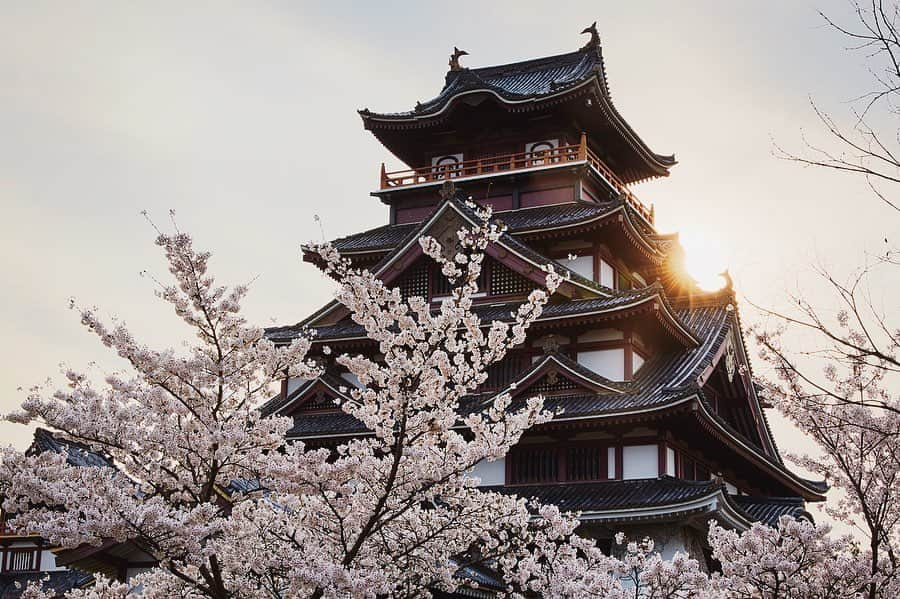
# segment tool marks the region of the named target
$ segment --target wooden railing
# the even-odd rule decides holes
[[[385,190],[454,179],[525,170],[526,169],[584,162],[592,167],[650,223],[654,222],[654,210],[641,202],[599,157],[588,148],[586,137],[583,133],[579,144],[568,145],[546,150],[503,155],[463,161],[457,163],[387,172],[382,163],[380,181],[381,189]]]

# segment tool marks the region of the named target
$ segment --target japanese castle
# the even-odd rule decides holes
[[[653,211],[630,190],[634,183],[667,176],[677,161],[650,149],[612,103],[599,37],[592,25],[590,42],[575,52],[498,66],[468,69],[459,63],[464,51],[454,50],[444,86],[435,98],[400,113],[359,112],[365,128],[409,168],[391,173],[382,166],[374,196],[389,207],[389,223],[332,242],[355,266],[367,268],[407,296],[418,295],[437,303],[450,292],[448,282],[422,250],[417,239],[426,234],[443,243],[455,243],[457,230],[477,223],[468,201],[490,206],[507,231],[487,252],[476,310],[485,324],[507,318],[532,290],[543,285],[547,264],[568,276],[530,330],[527,341],[494,366],[473,400],[507,392],[521,399],[541,394],[548,409],[563,409],[552,421],[530,430],[504,460],[480,464],[473,473],[485,488],[535,498],[581,514],[581,534],[591,536],[609,551],[617,531],[634,538],[650,536],[665,559],[682,550],[712,567],[705,539],[709,520],[743,531],[757,521],[774,524],[782,514],[811,519],[805,503],[822,501],[828,486],[791,473],[781,458],[752,378],[731,278],[720,291],[703,291],[685,273],[678,235],[657,233]],[[335,447],[350,437],[367,435],[364,425],[335,406],[358,381],[333,360],[338,353],[377,354],[377,346],[341,305],[333,301],[300,323],[266,331],[275,343],[288,343],[309,328],[316,332],[312,354],[327,368],[316,380],[289,379],[262,411],[294,418],[289,437],[313,447]],[[19,595],[11,583],[50,575],[60,590],[90,583],[75,568],[125,579],[155,564],[151,556],[125,543],[52,551],[37,537],[15,534],[0,524],[0,598]],[[39,429],[31,450],[65,452],[72,463],[104,466],[103,458]],[[481,584],[460,592],[465,596],[489,596],[498,583],[489,573],[474,570],[460,574]]]
[[[581,512],[582,531],[605,543],[620,529],[632,537],[652,536],[665,558],[679,549],[703,560],[709,519],[741,531],[757,520],[774,524],[782,514],[809,517],[804,503],[823,500],[826,486],[791,473],[781,458],[752,378],[731,280],[721,291],[704,292],[685,273],[677,235],[657,233],[652,209],[631,193],[632,184],[668,175],[676,159],[652,151],[613,105],[597,30],[590,27],[591,41],[575,52],[498,66],[465,69],[458,61],[463,51],[454,51],[443,88],[435,98],[404,112],[359,111],[365,128],[409,168],[389,173],[382,165],[376,197],[389,207],[389,223],[333,241],[344,256],[404,292],[437,302],[449,292],[447,281],[416,241],[427,234],[444,243],[455,243],[457,230],[476,222],[466,200],[490,206],[508,231],[487,250],[477,311],[484,323],[507,318],[531,290],[543,284],[547,263],[568,276],[529,333],[528,340],[491,369],[479,397],[510,391],[515,397],[544,396],[546,408],[564,410],[553,421],[531,430],[505,459],[475,468],[482,485]],[[290,436],[314,447],[334,447],[350,436],[367,434],[363,425],[334,406],[358,380],[334,362],[333,353],[377,354],[377,347],[334,301],[300,323],[268,330],[269,338],[286,344],[310,327],[326,373],[314,381],[289,380],[264,411],[294,417]],[[326,345],[334,350],[330,357],[320,351]]]

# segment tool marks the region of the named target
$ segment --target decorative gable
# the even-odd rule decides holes
[[[509,384],[506,390],[515,396],[527,393],[535,395],[570,394],[579,392],[587,394],[610,393],[621,393],[622,391],[616,383],[586,369],[564,355],[553,353],[544,356],[537,360],[532,366],[521,373],[514,382]]]
[[[436,300],[451,294],[452,287],[449,281],[442,273],[439,265],[426,256],[421,256],[393,284],[400,289],[403,297],[419,296],[431,300]],[[516,272],[496,259],[489,258],[484,261],[478,283],[480,295],[495,296],[525,296],[537,287],[536,283]]]
[[[278,414],[284,416],[295,416],[301,414],[313,412],[340,412],[339,402],[348,399],[346,393],[341,393],[341,388],[352,384],[329,374],[325,374],[320,378],[303,385],[287,397],[283,405],[277,409]]]

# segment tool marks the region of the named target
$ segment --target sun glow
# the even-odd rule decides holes
[[[719,240],[703,234],[692,235],[682,232],[679,238],[685,252],[684,261],[685,274],[693,278],[702,289],[711,291],[721,288],[726,284],[722,274],[728,267],[728,261],[725,254],[725,249]]]

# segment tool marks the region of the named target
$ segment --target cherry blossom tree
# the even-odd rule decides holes
[[[770,398],[787,417],[816,442],[822,453],[814,456],[792,456],[795,462],[831,483],[836,501],[825,507],[831,516],[854,527],[865,544],[859,558],[866,562],[870,580],[866,589],[867,597],[900,596],[900,455],[900,400],[897,395],[897,377],[900,372],[900,333],[880,295],[890,298],[897,283],[897,251],[889,248],[878,255],[865,257],[863,264],[847,277],[837,275],[824,268],[817,269],[827,293],[818,293],[814,302],[802,293],[792,296],[788,309],[764,312],[776,318],[777,326],[755,329],[754,336],[773,375],[762,382]],[[851,104],[850,125],[845,125],[813,104],[830,142],[826,145],[808,144],[805,154],[784,153],[785,157],[809,165],[862,177],[877,199],[894,210],[899,209],[894,194],[900,178],[900,163],[897,159],[897,102],[900,92],[900,38],[897,27],[900,7],[895,0],[849,1],[856,21],[848,25],[823,14],[824,20],[848,42],[851,50],[863,53],[874,85]],[[796,351],[787,351],[784,340],[790,335]],[[801,349],[793,339],[807,339],[807,345]],[[831,298],[837,309],[824,305]]]
[[[808,166],[813,166],[845,174],[862,177],[876,198],[894,211],[900,210],[900,206],[891,189],[900,182],[900,133],[896,125],[900,87],[900,6],[896,0],[847,0],[855,17],[854,24],[846,24],[823,12],[819,14],[829,26],[843,37],[849,49],[863,55],[873,82],[872,87],[852,99],[849,122],[844,123],[812,100],[812,107],[822,126],[827,141],[817,142],[805,141],[805,151],[794,152],[778,148],[780,156]]]
[[[309,246],[338,283],[336,297],[379,346],[378,359],[346,354],[330,357],[356,376],[360,384],[339,407],[362,422],[370,432],[328,451],[285,441],[291,418],[259,416],[258,406],[284,376],[315,378],[323,368],[310,355],[313,340],[306,334],[287,346],[276,346],[240,315],[246,287],[224,288],[208,272],[209,253],[196,251],[189,236],[179,233],[157,237],[175,282],[157,291],[197,337],[188,351],[152,350],[136,340],[123,322],[104,323],[93,309],[79,309],[82,324],[132,366],[130,372],[110,373],[98,387],[85,374],[66,370],[67,387],[53,392],[36,386],[10,421],[48,425],[62,438],[104,455],[112,466],[71,466],[62,454],[50,452],[28,455],[8,447],[1,452],[0,490],[12,527],[37,534],[66,549],[109,542],[130,543],[149,554],[159,565],[122,583],[100,578],[92,589],[73,591],[71,597],[124,597],[139,592],[144,597],[427,597],[434,591],[454,592],[468,567],[487,567],[495,572],[508,596],[659,598],[753,596],[771,571],[763,557],[777,554],[773,569],[790,572],[782,588],[815,590],[851,562],[843,546],[824,539],[824,531],[783,524],[777,532],[757,527],[741,536],[712,527],[710,543],[723,565],[724,576],[708,576],[696,561],[681,553],[663,561],[650,540],[626,543],[620,557],[606,556],[591,540],[577,536],[578,516],[506,494],[481,490],[471,471],[478,463],[502,458],[528,428],[551,418],[538,397],[515,403],[508,394],[474,405],[467,399],[486,379],[486,368],[520,343],[562,278],[547,267],[547,290],[535,290],[506,322],[483,323],[472,309],[485,248],[503,232],[486,211],[475,206],[478,225],[460,232],[457,248],[445,248],[427,236],[420,241],[424,252],[439,264],[455,289],[436,311],[421,297],[405,297],[366,270],[356,269],[328,244]],[[25,594],[36,599],[50,596],[34,584]],[[822,597],[852,596],[852,589],[843,594],[818,593]],[[883,576],[879,592],[894,584]]]
[[[187,234],[159,235],[174,281],[157,292],[198,338],[186,353],[148,348],[135,339],[124,323],[104,324],[93,309],[80,309],[81,323],[131,365],[131,373],[111,373],[99,387],[81,372],[66,371],[67,388],[53,392],[36,386],[10,421],[48,425],[62,438],[107,456],[115,467],[75,467],[53,452],[28,455],[6,447],[0,466],[0,492],[13,527],[39,534],[55,545],[70,548],[107,542],[132,543],[151,555],[159,566],[128,581],[148,597],[304,597],[427,596],[431,590],[454,591],[462,569],[477,564],[493,567],[514,596],[541,591],[554,596],[606,596],[621,586],[612,560],[574,532],[578,521],[552,507],[529,504],[523,499],[479,490],[471,471],[476,464],[501,458],[528,427],[551,418],[538,397],[513,407],[507,394],[473,407],[463,402],[486,378],[485,368],[519,343],[561,279],[548,267],[547,290],[535,290],[506,322],[482,323],[471,309],[486,246],[503,233],[484,210],[477,226],[460,232],[458,248],[450,252],[428,237],[420,242],[456,288],[435,313],[422,297],[405,298],[365,270],[355,269],[328,244],[309,247],[323,258],[324,270],[338,280],[337,298],[379,346],[379,361],[352,354],[333,358],[358,377],[361,385],[340,408],[360,420],[372,433],[344,443],[333,452],[284,441],[292,419],[260,416],[257,408],[283,376],[313,378],[321,372],[309,355],[312,342],[307,334],[285,347],[276,346],[239,314],[247,288],[218,286],[208,271],[209,254],[195,250]],[[128,585],[100,582],[95,596],[121,596]],[[229,491],[232,481],[244,481],[243,492]]]
[[[828,525],[815,525],[808,521],[783,515],[775,528],[756,523],[742,535],[711,523],[709,538],[713,556],[722,566],[722,575],[713,577],[710,587],[733,599],[772,599],[792,597],[802,597],[808,599],[843,599],[859,597],[869,577],[868,565],[853,552],[854,546],[848,537],[833,538]]]

